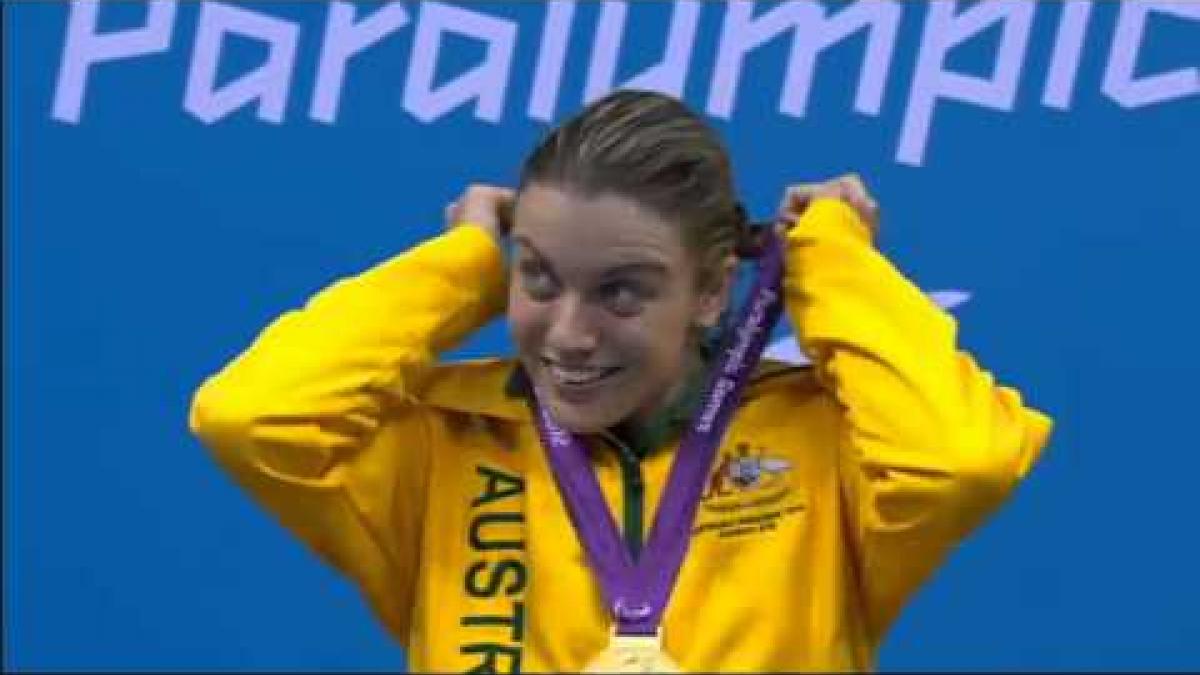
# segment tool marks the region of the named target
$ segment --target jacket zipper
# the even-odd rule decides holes
[[[638,560],[643,543],[644,533],[644,510],[645,488],[641,462],[630,447],[622,442],[611,433],[604,432],[603,437],[616,448],[622,477],[623,511],[623,533],[626,544],[634,561]]]

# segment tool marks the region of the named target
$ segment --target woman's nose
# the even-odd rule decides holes
[[[556,304],[546,336],[547,347],[557,356],[585,356],[595,349],[597,342],[596,329],[587,305],[578,298],[565,296]]]

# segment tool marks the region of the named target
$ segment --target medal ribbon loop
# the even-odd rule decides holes
[[[690,535],[707,475],[739,398],[782,310],[783,252],[778,236],[768,230],[765,234],[758,274],[734,328],[709,376],[704,395],[678,450],[643,551],[636,565],[605,502],[583,441],[557,424],[548,411],[533,396],[534,418],[562,499],[600,585],[603,598],[614,615],[618,635],[655,635],[670,597],[690,541]]]

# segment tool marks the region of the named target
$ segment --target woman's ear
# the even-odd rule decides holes
[[[701,280],[701,284],[697,307],[695,312],[697,325],[707,330],[716,327],[729,301],[739,258],[731,254],[725,258],[717,269],[717,273],[711,278]]]

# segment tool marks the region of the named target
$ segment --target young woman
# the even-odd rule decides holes
[[[448,208],[449,231],[354,277],[339,281],[268,326],[249,349],[199,388],[191,412],[191,426],[242,486],[327,561],[352,578],[417,670],[501,672],[595,669],[791,671],[871,669],[884,633],[910,595],[963,537],[997,507],[1037,458],[1052,424],[956,348],[955,325],[872,246],[876,207],[856,178],[787,189],[777,231],[754,238],[735,196],[726,152],[712,130],[678,101],[654,93],[621,91],[596,102],[544,138],[527,160],[518,190],[474,186]],[[505,311],[518,358],[438,364],[436,356]],[[814,365],[808,367],[754,360],[781,304]],[[759,256],[760,278],[741,312],[727,313],[738,254]]]

